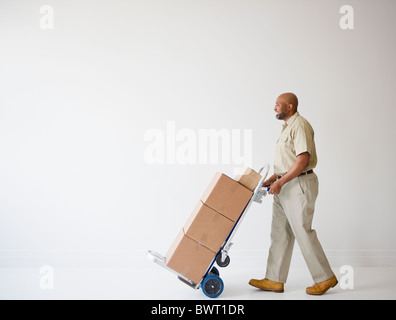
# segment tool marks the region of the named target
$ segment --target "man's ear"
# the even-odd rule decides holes
[[[294,108],[293,104],[288,104],[287,106],[287,110],[290,111]]]

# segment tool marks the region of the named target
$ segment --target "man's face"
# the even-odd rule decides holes
[[[286,118],[287,116],[287,104],[282,97],[278,97],[275,104],[274,110],[276,113],[276,115],[275,115],[278,120],[282,120]]]

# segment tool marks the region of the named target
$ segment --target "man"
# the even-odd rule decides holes
[[[274,194],[273,203],[273,216],[271,234],[271,245],[267,265],[266,278],[260,280],[252,279],[248,284],[263,290],[277,292],[283,292],[289,269],[295,238],[300,248],[315,284],[306,289],[306,293],[313,295],[320,295],[335,286],[338,282],[331,269],[327,259],[315,232],[311,227],[313,218],[315,202],[318,194],[318,180],[316,175],[313,171],[317,162],[316,151],[314,141],[314,132],[308,121],[297,112],[298,100],[294,93],[284,93],[277,98],[275,106],[276,118],[284,121],[282,131],[276,146],[274,165],[274,174],[262,184],[270,187],[268,194]]]

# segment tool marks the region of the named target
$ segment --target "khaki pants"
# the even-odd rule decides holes
[[[315,283],[324,281],[332,277],[333,273],[323,250],[315,232],[311,227],[313,218],[315,202],[318,194],[318,180],[315,172],[307,175],[297,177],[284,185],[279,195],[274,195],[273,210],[273,216],[271,234],[271,245],[268,258],[267,267],[266,278],[275,281],[285,283],[287,279],[295,239],[296,239],[312,277]]]

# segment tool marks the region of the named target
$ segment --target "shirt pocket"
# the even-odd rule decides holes
[[[288,140],[289,136],[288,138],[288,135],[283,135],[279,137],[277,143],[279,143],[286,144]]]

